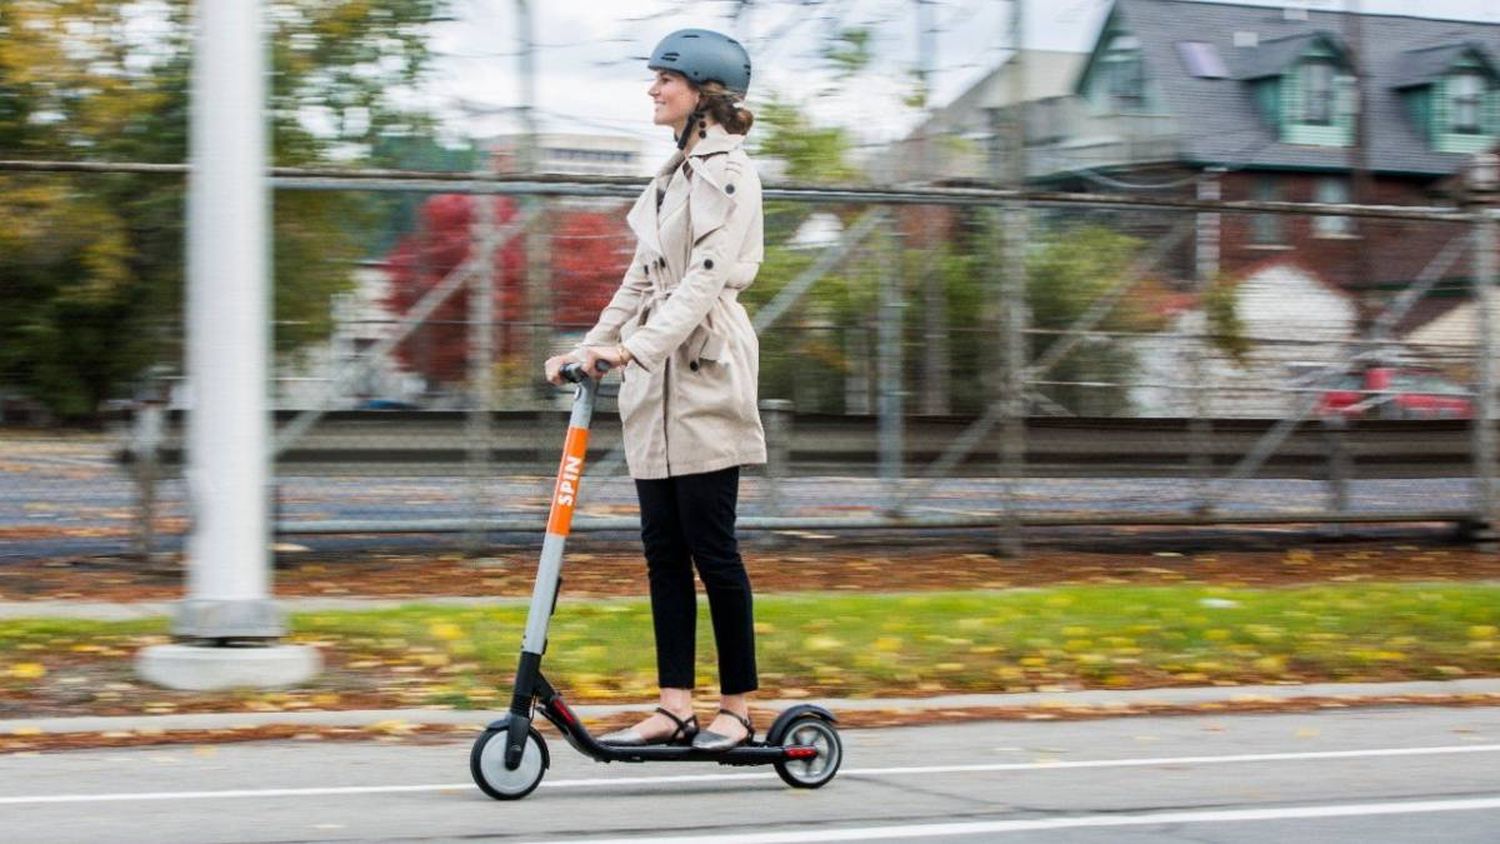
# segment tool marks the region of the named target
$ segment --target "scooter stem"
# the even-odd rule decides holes
[[[564,547],[578,498],[587,448],[588,434],[599,382],[575,366],[565,371],[564,376],[575,382],[577,386],[562,456],[553,489],[546,532],[529,609],[512,699],[504,761],[507,769],[514,770],[519,766],[531,720],[542,655],[545,651],[550,618],[555,610],[560,583]]]

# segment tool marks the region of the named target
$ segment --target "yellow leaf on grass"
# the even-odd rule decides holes
[[[432,625],[429,629],[429,634],[435,638],[445,641],[453,641],[461,639],[465,636],[463,629],[457,625],[450,622],[440,622]]]
[[[805,649],[812,651],[822,651],[838,649],[844,646],[844,642],[831,636],[821,635],[816,635],[805,638],[803,645]]]
[[[19,679],[39,679],[45,676],[47,672],[45,666],[39,663],[17,663],[12,665],[9,672],[10,676]]]

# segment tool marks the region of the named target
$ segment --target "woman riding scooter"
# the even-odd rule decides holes
[[[622,371],[619,402],[628,467],[637,487],[653,614],[660,698],[655,714],[629,728],[600,738],[603,743],[630,746],[690,743],[699,750],[726,751],[753,739],[748,694],[758,688],[750,582],[737,547],[735,524],[740,466],[765,463],[766,449],[757,403],[759,341],[736,295],[753,282],[763,256],[761,185],[743,144],[754,117],[738,103],[748,92],[751,60],[739,42],[715,32],[692,28],[667,35],[651,54],[653,123],[671,127],[678,147],[626,217],[639,242],[621,285],[577,350],[546,361],[547,380],[561,384],[560,367],[575,362],[598,378],[597,361]],[[721,697],[717,717],[701,731],[693,709],[697,601],[692,573],[695,566],[705,586],[717,645]]]

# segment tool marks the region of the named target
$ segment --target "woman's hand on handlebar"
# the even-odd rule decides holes
[[[566,382],[560,373],[561,368],[570,363],[583,363],[579,356],[572,352],[552,357],[544,363],[544,372],[546,380],[551,384],[561,386]]]
[[[585,371],[596,380],[602,379],[603,373],[597,365],[598,361],[603,361],[609,365],[605,369],[616,369],[624,367],[631,359],[629,351],[623,345],[614,347],[592,346],[584,348],[586,359],[583,363]]]

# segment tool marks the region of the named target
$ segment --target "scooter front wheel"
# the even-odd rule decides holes
[[[504,763],[504,755],[507,729],[487,729],[476,739],[471,752],[470,766],[473,779],[483,792],[496,800],[517,800],[530,794],[540,783],[550,763],[550,756],[542,736],[533,726],[528,733],[520,764],[515,770],[508,770]]]
[[[786,746],[812,747],[817,753],[811,757],[785,760],[775,764],[775,770],[782,780],[792,787],[812,789],[819,788],[833,779],[842,761],[842,743],[838,732],[833,725],[819,717],[808,714],[788,724],[781,743]]]

